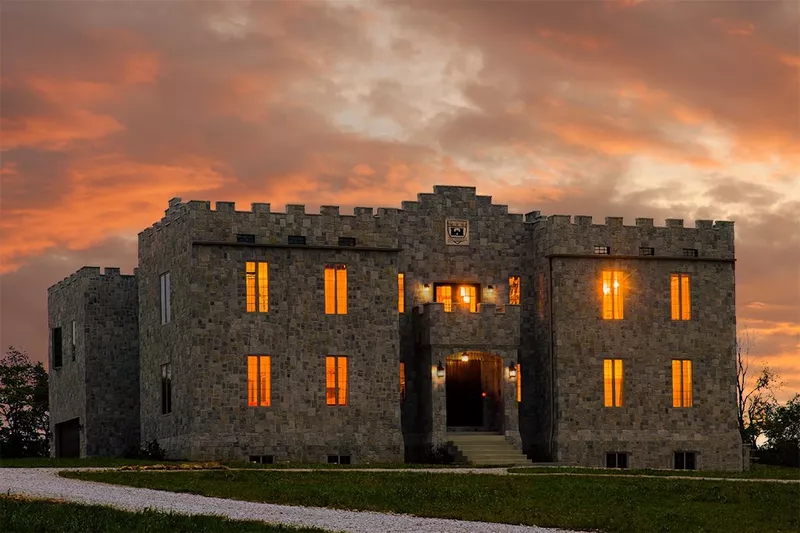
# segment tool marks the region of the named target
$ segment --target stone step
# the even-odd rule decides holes
[[[503,435],[489,433],[469,432],[455,432],[447,434],[448,442],[455,450],[458,456],[468,463],[478,465],[493,465],[526,466],[532,464],[530,460],[506,440]]]

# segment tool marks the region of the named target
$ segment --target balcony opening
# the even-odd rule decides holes
[[[434,301],[438,303],[443,303],[445,312],[451,312],[458,306],[462,306],[472,312],[477,312],[481,294],[480,284],[470,283],[459,283],[443,282],[441,283],[434,283]]]
[[[448,431],[501,431],[503,416],[503,397],[502,393],[503,377],[503,362],[501,357],[483,352],[468,351],[451,354],[446,359],[445,385],[446,400],[446,423]]]

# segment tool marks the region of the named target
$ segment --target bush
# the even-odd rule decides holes
[[[422,462],[426,464],[455,464],[455,458],[450,449],[447,445],[441,444],[437,446],[430,444],[428,444],[425,450],[423,460]]]
[[[166,450],[160,447],[160,446],[156,438],[151,441],[146,443],[140,447],[132,447],[124,452],[123,457],[129,459],[142,459],[159,461],[164,460],[167,454]]]

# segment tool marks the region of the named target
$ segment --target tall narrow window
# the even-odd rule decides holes
[[[538,312],[539,319],[544,319],[545,313],[545,296],[544,279],[544,275],[540,273],[537,280]]]
[[[347,314],[347,274],[346,265],[340,264],[335,265],[327,265],[325,268],[324,283],[325,281],[325,314]]]
[[[245,274],[246,286],[246,308],[247,312],[268,312],[268,297],[269,277],[268,262],[246,262],[246,270]]]
[[[516,367],[517,372],[516,377],[516,393],[517,403],[521,403],[522,396],[521,391],[521,375],[522,377],[521,368],[521,364],[517,364]]]
[[[169,271],[160,275],[160,293],[161,315],[161,324],[163,325],[171,322],[171,275]]]
[[[405,400],[406,394],[406,385],[405,366],[405,362],[400,362],[400,392],[401,400]]]
[[[437,286],[436,288],[435,301],[443,303],[445,312],[452,312],[452,286]]]
[[[692,360],[672,360],[673,406],[678,408],[691,407],[693,403],[692,392]]]
[[[55,368],[60,368],[63,363],[62,329],[59,327],[57,328],[52,328],[51,333],[51,345],[52,367]]]
[[[71,354],[73,363],[76,359],[76,342],[77,332],[76,321],[72,319],[71,326]]]
[[[604,359],[604,366],[603,370],[604,380],[604,407],[619,407],[623,405],[623,361],[620,359]]]
[[[326,356],[326,401],[327,405],[347,405],[347,357],[343,356]]]
[[[671,316],[672,320],[690,320],[691,316],[690,279],[689,274],[671,274],[670,280],[671,298]]]
[[[477,312],[477,291],[475,286],[471,285],[463,285],[458,288],[459,294],[459,298],[462,303],[469,305],[470,312]]]
[[[509,305],[520,305],[520,276],[510,276],[509,279]]]
[[[171,368],[171,363],[168,363],[161,365],[161,410],[162,414],[167,414],[171,413],[171,379],[172,375]]]
[[[602,278],[603,306],[603,319],[612,320],[623,319],[623,271],[602,271]]]
[[[404,280],[404,273],[398,273],[398,310],[400,314],[404,312],[405,301]]]
[[[260,406],[265,407],[270,406],[271,392],[271,361],[269,356],[251,356],[247,357],[248,373],[248,406]]]

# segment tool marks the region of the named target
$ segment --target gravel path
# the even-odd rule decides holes
[[[355,533],[539,533],[567,533],[557,529],[417,517],[370,512],[360,512],[318,508],[257,503],[105,484],[62,478],[57,475],[58,471],[82,469],[48,468],[2,468],[0,472],[0,493],[22,494],[34,497],[59,499],[79,503],[111,506],[120,509],[135,511],[148,508],[187,514],[218,515],[237,520],[256,520],[277,524],[313,527]]]

